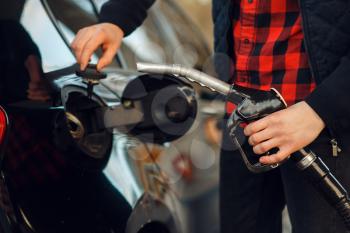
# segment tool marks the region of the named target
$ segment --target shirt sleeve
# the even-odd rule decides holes
[[[151,7],[155,0],[110,0],[104,4],[101,9],[99,21],[104,22],[112,23],[116,25],[121,28],[126,36],[128,35],[138,27],[142,24],[147,15],[147,10]]]
[[[337,68],[306,98],[306,101],[314,110],[321,118],[325,123],[327,127],[336,135],[334,136],[344,135],[345,132],[350,132],[350,109],[349,105],[350,95],[350,82],[349,78],[350,70],[350,50],[347,54],[342,58]]]

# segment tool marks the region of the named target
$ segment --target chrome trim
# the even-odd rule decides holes
[[[73,128],[69,127],[69,131],[72,136],[75,140],[79,140],[83,138],[85,134],[85,129],[83,125],[79,119],[71,113],[69,112],[65,112],[65,114],[67,119],[68,127],[71,123],[72,124],[76,125],[76,129],[71,129]]]
[[[299,170],[304,170],[310,166],[316,159],[317,158],[315,154],[312,152],[309,153],[302,159],[298,162],[296,164]]]

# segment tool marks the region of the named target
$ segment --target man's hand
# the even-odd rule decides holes
[[[306,102],[300,102],[284,110],[278,111],[262,119],[248,125],[244,130],[244,134],[249,137],[249,144],[253,146],[253,150],[256,154],[261,155],[274,148],[279,148],[279,151],[275,154],[267,156],[262,156],[259,161],[264,164],[274,164],[282,162],[294,152],[306,146],[315,140],[325,126],[324,122],[322,120]]]
[[[97,65],[97,69],[100,70],[111,63],[115,55],[121,44],[121,42],[124,36],[124,32],[117,26],[113,24],[109,23],[102,23],[81,29],[78,33],[71,45],[74,51],[77,61],[80,65],[80,69],[83,70],[85,69],[93,53],[101,46],[103,51],[103,54],[99,61]]]
[[[50,99],[50,96],[44,83],[41,76],[42,72],[41,71],[41,67],[39,59],[34,55],[29,55],[25,62],[25,67],[27,68],[30,78],[29,84],[28,86],[27,95],[28,99],[36,101],[42,101],[44,102]]]

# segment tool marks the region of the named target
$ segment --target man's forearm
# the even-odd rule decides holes
[[[111,0],[104,4],[101,10],[100,17],[100,22],[107,22],[115,24],[123,30],[125,36],[129,34],[142,24],[147,15],[147,10],[151,7],[155,0]]]

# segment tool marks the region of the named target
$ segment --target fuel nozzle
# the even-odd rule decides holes
[[[88,98],[92,99],[91,98],[93,93],[93,90],[94,86],[99,84],[100,82],[100,80],[104,79],[107,77],[106,73],[101,72],[97,70],[97,68],[96,64],[89,64],[85,70],[80,70],[76,71],[76,75],[82,78],[83,83],[87,84],[87,92]]]

